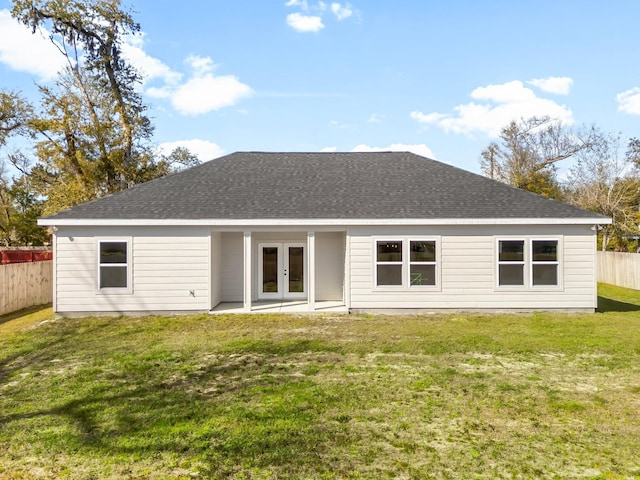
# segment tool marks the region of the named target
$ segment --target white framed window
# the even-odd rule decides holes
[[[497,261],[496,284],[498,289],[558,289],[562,287],[561,262],[561,238],[499,238],[496,240],[497,252],[496,257]]]
[[[130,239],[99,239],[97,243],[98,257],[98,276],[97,280],[98,292],[103,293],[129,293],[132,291],[131,260],[131,243]]]
[[[558,240],[531,239],[531,285],[535,287],[538,286],[559,286],[559,257]]]
[[[403,286],[403,240],[378,240],[375,242],[376,248],[376,286]]]
[[[432,286],[436,286],[436,271],[437,267],[436,256],[436,240],[409,240],[409,287]]]
[[[521,239],[505,239],[503,240],[498,240],[498,286],[525,286],[525,240]]]
[[[378,289],[390,288],[397,289],[435,289],[439,284],[439,262],[438,239],[430,238],[419,238],[404,237],[388,239],[374,239],[374,287]]]

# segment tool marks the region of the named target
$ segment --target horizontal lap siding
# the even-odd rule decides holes
[[[57,312],[117,311],[206,310],[210,308],[209,276],[210,246],[208,229],[196,227],[165,228],[147,227],[126,228],[86,227],[61,227],[57,233]],[[131,238],[132,293],[104,294],[97,290],[98,266],[97,243],[99,239]]]
[[[459,227],[364,227],[352,228],[349,235],[351,302],[351,308],[453,308],[524,309],[547,308],[595,308],[594,278],[594,234],[588,226],[537,226],[533,227],[521,226],[463,226]],[[498,291],[495,286],[496,265],[495,260],[496,236],[520,236],[524,238],[540,236],[561,237],[563,246],[563,259],[562,263],[563,291]],[[373,242],[375,238],[410,237],[439,237],[440,259],[440,287],[438,291],[412,289],[394,290],[379,290],[374,288],[374,247]]]
[[[243,232],[223,232],[221,235],[221,266],[222,270],[221,275],[221,302],[242,302],[244,293],[244,257]]]
[[[318,232],[316,236],[315,253],[316,257],[315,261],[316,275],[316,300],[320,301],[327,300],[343,300],[343,295],[345,235],[341,232]]]

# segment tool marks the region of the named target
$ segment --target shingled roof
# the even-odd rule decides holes
[[[46,218],[47,225],[56,220],[104,219],[125,220],[145,220],[336,219],[598,219],[609,220],[597,214],[530,193],[446,164],[406,152],[346,153],[287,153],[237,152],[194,167],[61,212]]]

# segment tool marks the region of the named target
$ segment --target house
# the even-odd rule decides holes
[[[332,308],[345,311],[402,309],[509,310],[562,309],[594,311],[596,305],[596,238],[598,225],[611,223],[609,218],[521,190],[451,166],[410,153],[285,153],[237,152],[181,172],[63,211],[38,221],[54,231],[54,310],[59,313],[205,311],[228,308],[249,311],[290,301],[310,311]]]

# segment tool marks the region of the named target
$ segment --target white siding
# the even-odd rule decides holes
[[[121,228],[93,227],[59,227],[56,238],[56,312],[90,312],[113,311],[118,312],[207,310],[211,307],[209,280],[210,274],[210,230],[202,227],[143,227]],[[98,239],[125,238],[130,239],[130,264],[132,271],[132,293],[106,294],[98,290],[98,249]]]
[[[596,307],[594,259],[594,232],[587,226],[468,226],[428,227],[351,227],[349,236],[350,262],[349,268],[351,295],[351,309],[379,308],[384,309],[412,308],[431,309],[543,309],[561,308],[590,309]],[[499,290],[496,286],[496,262],[495,258],[496,238],[518,236],[524,238],[560,238],[562,289],[523,289],[516,291]],[[381,237],[395,238],[420,237],[439,237],[438,247],[441,251],[440,272],[440,288],[432,290],[415,290],[403,288],[375,288],[374,283],[374,239]]]
[[[223,232],[221,235],[222,240],[221,245],[222,256],[221,261],[221,302],[243,302],[243,278],[244,272],[243,267],[244,263],[243,258],[243,232]]]
[[[221,260],[222,247],[221,232],[212,232],[211,237],[211,308],[215,307],[221,300],[221,277],[222,273]]]
[[[327,300],[343,300],[344,266],[345,233],[341,232],[318,232],[316,236],[316,300],[320,301]]]
[[[343,298],[343,282],[350,290],[345,299],[353,309],[393,309],[410,308],[433,309],[505,309],[596,308],[595,273],[595,232],[588,226],[480,226],[433,226],[365,226],[351,227],[345,241],[345,233],[316,230],[316,300],[338,300]],[[242,231],[216,232],[207,227],[59,227],[55,240],[55,307],[57,312],[196,311],[208,310],[220,302],[242,302],[244,283]],[[561,246],[561,288],[546,290],[526,289],[507,291],[496,288],[496,238],[517,237],[524,238],[558,238]],[[439,252],[439,285],[435,289],[379,288],[374,287],[374,238],[436,238]],[[132,281],[132,293],[106,294],[98,290],[98,239],[129,238]],[[252,236],[252,272],[253,292],[257,292],[258,244],[262,242],[307,242],[307,231],[287,231],[283,227],[280,231],[253,231]],[[345,257],[348,278],[343,277]]]

